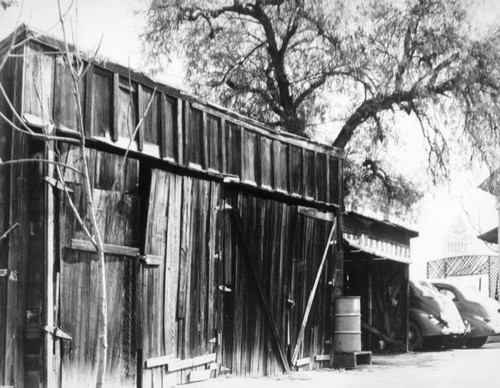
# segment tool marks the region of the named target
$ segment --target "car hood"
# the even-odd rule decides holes
[[[454,302],[442,294],[432,286],[428,286],[426,282],[415,283],[410,281],[410,308],[416,308],[432,315],[437,319],[446,323],[446,325],[456,332],[465,332],[465,326]]]

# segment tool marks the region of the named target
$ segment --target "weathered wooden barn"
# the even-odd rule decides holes
[[[88,161],[98,222],[104,235],[108,308],[108,362],[106,386],[162,387],[202,379],[228,370],[236,374],[268,375],[296,368],[318,368],[329,363],[333,331],[333,298],[342,291],[342,245],[327,243],[332,229],[336,241],[341,241],[339,212],[342,207],[342,153],[333,148],[283,133],[162,84],[120,65],[88,61],[90,66],[79,86]],[[61,42],[22,28],[14,39],[17,44],[0,75],[4,95],[0,94],[0,290],[0,384],[21,387],[83,387],[94,385],[97,365],[99,279],[95,249],[83,233],[64,191],[68,191],[84,221],[88,213],[81,176],[77,173],[83,162],[76,143],[80,138],[73,82],[60,52]],[[54,133],[66,139],[58,141],[37,138],[13,129],[8,120],[18,124],[22,121],[36,134],[53,125]],[[6,55],[12,39],[0,42],[0,54]],[[307,303],[317,277],[318,282],[313,305]],[[61,177],[55,171],[54,164],[44,163],[45,158],[60,164]],[[299,352],[291,364],[295,347]]]
[[[386,350],[408,352],[409,299],[409,266],[411,262],[410,243],[411,238],[418,237],[418,232],[390,222],[379,220],[353,212],[343,214],[343,223],[342,227],[345,244],[344,255],[344,294],[361,296],[362,344],[364,350]],[[379,342],[383,341],[383,349]]]

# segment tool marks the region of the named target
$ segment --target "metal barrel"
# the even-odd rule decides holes
[[[347,353],[361,351],[361,325],[360,302],[360,296],[342,296],[335,299],[335,316],[334,349],[336,353]]]

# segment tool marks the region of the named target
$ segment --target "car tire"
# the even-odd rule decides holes
[[[479,348],[483,346],[487,341],[488,337],[486,336],[482,337],[479,337],[469,338],[466,343],[465,346],[468,348]]]
[[[419,326],[414,322],[410,322],[408,336],[408,341],[409,349],[412,350],[418,350],[422,348],[423,342],[423,338],[421,330]]]

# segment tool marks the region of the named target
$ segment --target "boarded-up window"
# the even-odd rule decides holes
[[[138,107],[137,90],[137,85],[124,78],[120,78],[117,112],[114,113],[118,115],[117,126],[117,134],[119,138],[124,138],[128,140],[132,138],[137,122],[137,111]]]
[[[289,147],[290,157],[290,191],[293,193],[302,195],[303,192],[302,187],[303,187],[302,183],[303,179],[302,162],[302,149],[298,147],[290,145]]]
[[[93,97],[92,101],[93,109],[92,130],[94,136],[110,137],[112,124],[111,94],[112,86],[112,74],[96,68],[93,77],[92,89],[93,91]]]
[[[64,62],[56,61],[56,75],[54,96],[54,120],[57,127],[65,127],[74,130],[78,130],[77,103],[75,95],[75,90],[72,76],[69,67]],[[80,100],[82,108],[83,110],[84,100],[84,84],[80,78],[79,82]],[[81,115],[85,114],[82,110]]]
[[[260,164],[261,182],[260,182],[262,186],[272,188],[272,167],[273,163],[272,152],[272,140],[266,137],[262,136],[260,138]]]
[[[189,122],[188,135],[186,141],[186,146],[187,162],[195,165],[202,166],[203,164],[203,115],[201,111],[197,109],[191,109]]]
[[[150,103],[149,109],[144,119],[143,124],[144,143],[159,145],[159,141],[160,137],[159,134],[160,112],[158,108],[159,106],[160,95],[155,91],[154,95],[152,90],[145,88],[144,87],[142,96],[143,100],[142,105],[145,111]]]
[[[287,144],[282,143],[279,141],[274,141],[274,156],[275,164],[274,171],[275,175],[276,189],[282,191],[288,191],[288,167],[287,148]]]
[[[162,130],[161,134],[162,140],[162,156],[165,158],[171,158],[177,161],[177,127],[176,123],[177,113],[177,103],[175,99],[166,95],[162,95]]]
[[[226,125],[226,135],[227,157],[228,173],[234,175],[241,177],[241,129],[235,124],[227,122]]]
[[[327,185],[328,185],[327,176],[327,155],[323,153],[316,153],[316,169],[315,167],[316,174],[316,183],[315,181],[316,186],[317,200],[322,201],[326,201]]]
[[[222,171],[222,154],[221,149],[222,145],[221,132],[221,123],[220,119],[212,115],[208,115],[208,121],[207,125],[208,133],[207,132],[208,140],[209,163],[208,167],[214,170],[218,171]]]
[[[304,175],[305,193],[306,197],[314,198],[315,196],[315,155],[313,151],[305,150],[304,169]]]
[[[243,181],[252,182],[256,182],[256,145],[257,135],[251,131],[245,130],[242,132],[243,138],[242,161],[242,177]]]
[[[32,43],[32,47],[28,47],[26,55],[22,58],[25,62],[24,99],[24,112],[32,114],[47,121],[52,120],[54,70],[55,56],[48,54],[42,54],[45,50],[42,46]]]

